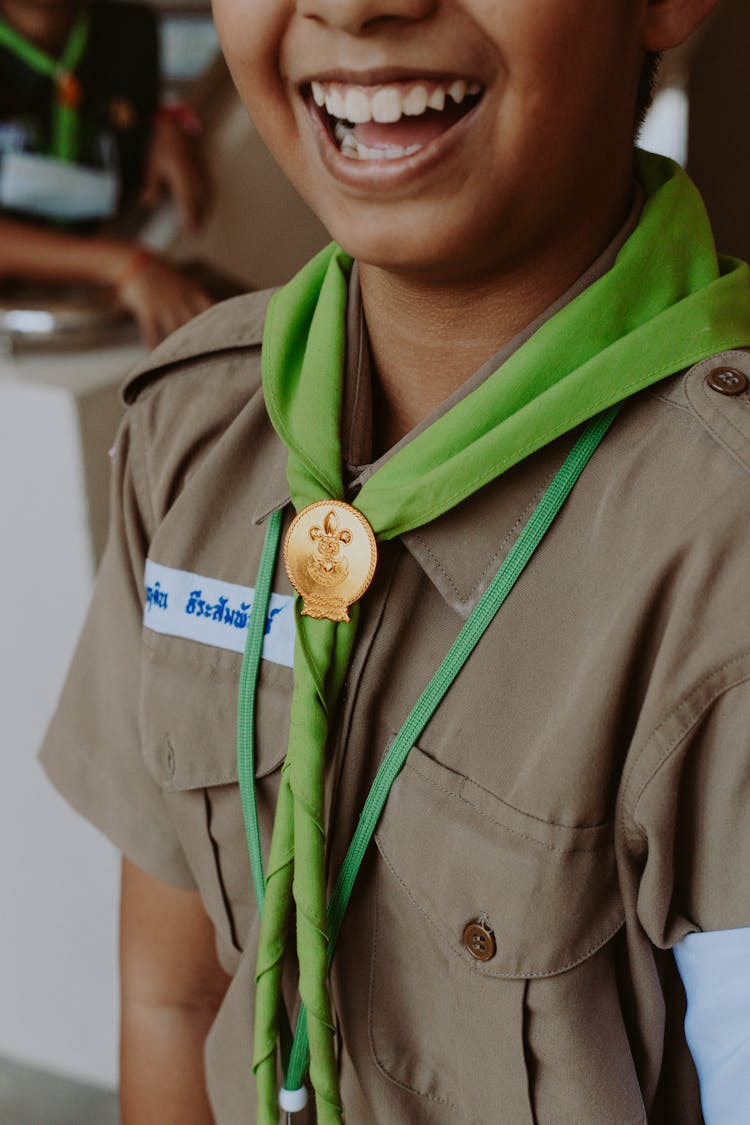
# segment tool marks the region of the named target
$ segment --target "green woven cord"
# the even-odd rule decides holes
[[[329,953],[326,912],[326,893],[324,788],[326,757],[320,750],[326,747],[330,726],[329,706],[333,711],[336,699],[319,695],[314,715],[305,696],[303,679],[293,701],[292,714],[299,717],[301,725],[295,729],[295,742],[292,752],[291,780],[295,803],[294,835],[295,859],[294,898],[297,910],[297,951],[299,966],[299,992],[307,1012],[307,1026],[310,1039],[310,1075],[315,1094],[319,1125],[334,1125],[342,1120],[343,1109],[339,1094],[334,1049],[334,1027],[326,984],[326,969]],[[315,628],[319,623],[297,615],[298,643],[304,649],[307,664],[324,682],[329,664],[347,664],[354,634],[354,622],[342,629],[327,621],[322,629]]]
[[[238,777],[256,902],[260,916],[264,914],[265,886],[254,780],[256,762],[254,716],[257,685],[275,562],[280,534],[282,512],[273,512],[270,517],[252,603],[238,693],[237,735],[238,747]]]
[[[293,836],[294,804],[289,782],[289,767],[286,761],[282,770],[266,878],[265,904],[261,920],[255,980],[256,988],[256,1014],[253,1059],[253,1065],[258,1091],[257,1125],[275,1125],[278,1119],[277,1047],[279,1043],[282,1000],[282,974],[287,932],[291,923],[294,852]]]
[[[297,941],[300,995],[306,1010],[306,1023],[310,1039],[311,1079],[315,1090],[318,1125],[332,1125],[343,1120],[335,1066],[333,1024],[325,981],[328,950],[326,907],[324,796],[325,749],[330,725],[330,709],[334,707],[341,681],[340,675],[333,694],[326,691],[327,668],[347,668],[356,626],[356,613],[349,624],[313,621],[298,614],[295,660],[295,683],[290,722],[290,749],[285,763],[283,789],[278,803],[268,871],[256,980],[256,1018],[254,1067],[259,1083],[258,1125],[269,1125],[277,1121],[276,1088],[277,1061],[275,1047],[281,1001],[281,963],[289,927],[289,881],[293,872],[293,893],[297,911]]]

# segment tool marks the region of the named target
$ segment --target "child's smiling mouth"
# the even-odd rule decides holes
[[[484,91],[480,83],[468,78],[450,77],[445,79],[423,78],[366,85],[334,80],[313,80],[307,87],[307,100],[312,112],[318,116],[332,141],[344,157],[358,161],[392,161],[414,156],[448,131],[478,104]]]

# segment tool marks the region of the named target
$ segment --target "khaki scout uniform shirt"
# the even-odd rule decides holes
[[[342,1092],[350,1125],[690,1125],[702,1121],[696,1079],[683,1034],[684,997],[669,948],[689,931],[750,925],[750,639],[748,603],[750,397],[713,391],[705,377],[725,362],[750,376],[750,354],[736,351],[664,382],[628,402],[518,584],[478,646],[395,782],[346,916],[331,974]],[[251,1065],[252,993],[258,926],[237,785],[235,715],[240,653],[142,627],[144,560],[246,588],[255,585],[267,515],[287,502],[286,451],[269,424],[260,387],[260,351],[266,296],[238,298],[208,312],[163,345],[125,391],[130,407],[116,447],[112,533],[80,647],[42,754],[55,785],[138,865],[163,881],[198,889],[215,926],[220,962],[234,978],[206,1045],[209,1091],[218,1125],[250,1125],[255,1115]],[[526,460],[444,516],[381,547],[378,571],[364,602],[329,768],[330,881],[334,880],[379,761],[574,442],[570,434]],[[265,659],[259,687],[257,784],[265,855],[288,730],[292,670]],[[354,292],[350,305],[344,447],[354,477],[368,458],[368,351]],[[495,934],[496,954],[482,963],[464,946],[464,927],[484,914]],[[279,564],[273,590],[293,593]]]

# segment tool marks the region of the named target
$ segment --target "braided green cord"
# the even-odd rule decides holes
[[[265,898],[265,882],[259,824],[257,812],[255,782],[255,705],[258,679],[274,569],[281,531],[282,514],[280,510],[269,517],[249,620],[244,657],[241,669],[238,694],[237,743],[238,778],[254,891],[259,913],[262,918]]]
[[[317,1117],[320,1125],[339,1125],[343,1120],[335,1053],[335,1033],[326,981],[329,952],[326,900],[325,770],[327,758],[326,749],[341,678],[328,676],[329,669],[345,670],[348,666],[356,630],[356,610],[349,624],[311,620],[297,613],[298,650],[316,687],[314,712],[300,667],[299,725],[294,701],[292,715],[296,738],[290,742],[291,784],[295,799],[294,840],[296,862],[293,890],[297,911],[297,952],[299,967],[299,992],[307,1017],[306,1026],[310,1049],[310,1077],[315,1093]],[[298,1077],[287,1069],[286,1083],[289,1089],[297,1088],[304,1078],[304,1072]]]
[[[278,1111],[277,1050],[282,992],[283,961],[292,908],[292,886],[294,859],[293,832],[293,798],[289,784],[288,768],[285,762],[282,772],[271,844],[266,882],[265,908],[261,919],[255,982],[256,986],[253,1066],[258,1088],[258,1105],[256,1125],[277,1125]]]
[[[280,510],[269,517],[249,620],[245,652],[241,670],[238,695],[237,742],[238,780],[253,883],[259,916],[263,920],[266,890],[255,788],[255,701],[273,577],[281,531],[282,515]],[[258,1076],[259,1099],[276,1115],[276,1033],[274,1029],[272,1046],[266,1039],[253,1062]],[[260,988],[278,996],[279,1037],[281,1041],[283,1058],[288,1058],[292,1040],[287,1014],[280,1000],[283,951],[265,965],[261,975],[268,978]],[[280,875],[279,897],[289,899],[293,852],[282,844],[282,834],[271,849],[270,872]],[[284,793],[279,795],[279,803],[282,807],[289,796],[289,786],[283,778]],[[270,1064],[264,1068],[263,1061],[270,1058]],[[283,827],[284,815],[278,821]]]
[[[312,1013],[311,1076],[315,1088],[319,1125],[339,1125],[343,1120],[338,1085],[330,1004],[325,986],[327,959],[324,802],[324,785],[329,707],[335,706],[335,699],[326,699],[324,685],[326,665],[336,647],[334,661],[347,663],[356,625],[336,626],[333,622],[316,621],[314,631],[298,613],[295,653],[295,683],[290,722],[290,749],[282,771],[282,786],[277,808],[266,882],[265,907],[261,924],[257,972],[254,1064],[259,1090],[258,1125],[273,1125],[277,1122],[276,1089],[276,1046],[282,999],[283,960],[293,895],[297,906],[299,994]]]
[[[489,586],[463,627],[440,667],[415,705],[391,746],[379,770],[369,793],[335,885],[327,913],[329,942],[328,961],[330,965],[343,919],[360,867],[381,815],[391,788],[409,753],[525,568],[593,454],[607,433],[620,409],[618,404],[591,422],[574,446]],[[303,1006],[299,1014],[286,1081],[291,1089],[301,1085],[308,1063],[306,1011]]]
[[[293,891],[297,912],[297,948],[300,998],[306,1009],[310,1052],[310,1078],[315,1094],[317,1117],[320,1125],[339,1125],[344,1119],[338,1086],[334,1038],[334,1027],[326,982],[329,947],[327,932],[326,905],[324,802],[325,755],[319,752],[312,757],[305,777],[295,785],[295,770],[291,771],[294,796],[294,830],[295,852],[299,859],[296,865]],[[311,730],[310,735],[320,734],[322,746],[326,742],[327,723],[321,720],[318,732]],[[291,1089],[292,1078],[286,1076]]]

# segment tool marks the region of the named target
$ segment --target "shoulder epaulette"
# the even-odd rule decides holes
[[[178,364],[223,352],[261,346],[267,306],[274,290],[266,290],[234,297],[213,306],[168,337],[131,373],[121,389],[121,397],[126,404],[133,403],[143,388]]]

